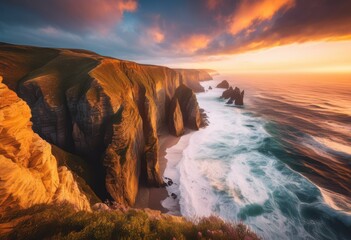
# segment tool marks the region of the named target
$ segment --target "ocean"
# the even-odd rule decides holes
[[[226,105],[226,100],[219,99],[224,89],[215,89],[197,94],[199,105],[208,114],[209,126],[198,131],[189,133],[182,137],[176,145],[168,149],[166,157],[168,161],[164,176],[172,178],[174,184],[167,188],[169,194],[176,193],[177,199],[169,197],[161,203],[173,214],[180,214],[192,220],[207,216],[216,215],[228,221],[245,223],[259,235],[266,239],[350,239],[351,233],[351,78],[334,81],[314,76],[313,81],[306,77],[295,76],[296,79],[280,76],[271,77],[217,76],[215,80],[201,83],[207,90],[209,86],[215,87],[222,79],[227,79],[233,87],[237,86],[245,90],[244,107],[239,107]]]

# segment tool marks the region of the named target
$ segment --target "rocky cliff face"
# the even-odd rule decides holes
[[[105,57],[90,52],[79,50],[57,50],[14,46],[0,43],[0,62],[4,67],[0,72],[4,77],[4,83],[16,90],[20,97],[25,100],[31,109],[33,126],[34,131],[47,141],[86,160],[90,168],[94,170],[94,191],[103,199],[111,197],[121,203],[133,205],[137,192],[139,179],[151,186],[160,186],[162,181],[159,175],[158,150],[159,146],[157,133],[163,128],[167,127],[169,120],[169,108],[174,96],[178,95],[179,109],[175,113],[175,120],[180,118],[179,107],[186,127],[197,130],[200,117],[196,97],[191,90],[183,87],[178,88],[183,80],[182,75],[171,69],[164,67],[144,65]],[[21,74],[10,75],[20,69]],[[182,127],[177,125],[179,134]]]
[[[197,102],[196,97],[192,90],[183,84],[181,84],[177,89],[175,94],[172,100],[173,106],[174,102],[178,102],[182,113],[183,122],[184,126],[188,127],[189,129],[198,130],[200,127],[202,122],[201,113]]]
[[[1,82],[2,78],[0,76],[0,181],[0,215],[8,210],[14,209],[27,208],[35,204],[46,203],[57,203],[68,202],[72,204],[79,210],[89,210],[90,206],[89,201],[80,189],[71,171],[62,166],[58,166],[56,158],[52,155],[50,144],[45,141],[33,132],[30,120],[31,114],[30,110],[26,103],[17,96],[14,92],[10,90]]]
[[[171,103],[169,111],[169,129],[170,133],[176,136],[181,136],[184,132],[184,125],[182,112],[180,107],[179,102],[177,98],[174,98]]]
[[[203,92],[205,91],[203,87],[201,86],[199,82],[202,81],[212,80],[213,79],[211,75],[205,70],[197,69],[174,69],[181,75],[182,83],[187,86],[195,92]]]

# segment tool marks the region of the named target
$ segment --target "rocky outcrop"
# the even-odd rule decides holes
[[[182,81],[182,83],[191,89],[195,92],[204,92],[205,90],[200,84],[199,82],[202,81],[206,81],[211,80],[213,79],[211,75],[205,70],[199,69],[174,69],[180,74]]]
[[[224,80],[215,87],[217,88],[223,88],[228,89],[229,88],[229,84],[227,80]]]
[[[225,90],[222,94],[221,98],[226,99],[230,99],[227,102],[227,104],[232,104],[234,103],[236,105],[243,105],[244,94],[244,90],[241,92],[239,88],[237,87],[236,86],[234,90],[231,86],[229,89]]]
[[[189,88],[182,83],[177,89],[175,94],[171,102],[169,112],[169,125],[168,125],[170,133],[176,136],[181,136],[184,132],[184,127],[191,128],[189,129],[197,130],[201,127],[208,126],[207,117],[203,110],[199,108],[194,92]]]
[[[194,130],[198,130],[200,128],[202,121],[200,110],[194,92],[189,88],[183,84],[177,88],[177,89],[172,101],[177,101],[179,104],[182,114],[184,126]]]
[[[3,84],[0,76],[0,181],[0,214],[12,209],[16,209],[27,208],[33,205],[43,203],[61,203],[65,202],[73,204],[77,210],[90,210],[90,205],[88,200],[79,187],[72,172],[63,166],[59,167],[56,158],[52,155],[50,144],[45,141],[32,131],[30,119],[31,113],[29,108],[25,102]]]
[[[227,90],[223,91],[223,94],[222,92],[221,98],[225,99],[229,99],[234,93],[234,89],[231,87],[230,86]]]
[[[244,100],[243,102],[244,96],[244,90],[240,93],[240,97],[239,95],[235,100],[235,105],[244,105]]]
[[[204,109],[200,108],[201,122],[200,127],[205,127],[209,125],[208,116],[205,111]]]
[[[176,136],[180,136],[183,135],[184,131],[184,127],[183,118],[181,110],[178,99],[176,98],[175,97],[171,103],[169,111],[169,132],[174,135]]]
[[[138,189],[138,183],[140,171],[140,160],[144,147],[144,141],[142,120],[134,106],[127,102],[121,106],[119,110],[114,116],[112,120],[112,141],[109,145],[105,153],[104,160],[104,165],[106,169],[106,186],[107,190],[114,200],[120,203],[125,203],[133,206]]]
[[[188,87],[177,90],[183,80],[181,73],[165,67],[140,64],[101,56],[94,53],[80,50],[53,50],[0,44],[0,64],[7,67],[2,69],[0,74],[7,76],[4,81],[24,99],[32,110],[32,119],[34,131],[47,141],[66,151],[78,156],[86,161],[93,173],[94,183],[91,187],[101,199],[112,198],[121,203],[133,205],[140,180],[150,186],[159,186],[163,184],[159,175],[158,150],[159,146],[158,135],[161,129],[169,125],[170,114],[168,110],[175,95],[178,95],[178,111],[175,107],[173,118],[176,122],[177,131],[180,135],[179,117],[179,108],[182,115],[183,125],[193,129],[198,129],[201,121],[195,94]],[[45,55],[49,62],[31,63],[32,59],[36,59]],[[11,72],[15,72],[21,68],[21,74],[16,77],[11,77]],[[45,51],[49,50],[50,54],[44,55]]]

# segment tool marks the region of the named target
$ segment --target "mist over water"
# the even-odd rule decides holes
[[[286,82],[275,80],[251,81],[234,77],[228,77],[233,85],[245,90],[245,107],[228,106],[219,97],[224,89],[216,89],[197,95],[200,106],[205,109],[209,119],[210,126],[182,137],[178,144],[167,150],[168,163],[164,175],[172,178],[175,184],[168,188],[169,193],[177,193],[178,199],[167,198],[163,203],[172,213],[177,211],[178,200],[181,214],[192,219],[203,216],[216,215],[231,221],[242,221],[265,239],[347,239],[351,234],[351,99],[351,79],[337,86],[333,83],[311,84],[303,82]],[[216,80],[202,83],[207,90],[209,86],[214,87],[220,80]],[[217,79],[226,79],[222,76]]]

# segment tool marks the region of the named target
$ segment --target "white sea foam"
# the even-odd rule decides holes
[[[173,213],[177,212],[177,204],[179,200],[181,214],[191,219],[212,215],[217,215],[227,220],[236,221],[243,221],[250,226],[260,235],[268,239],[314,239],[304,226],[304,220],[301,215],[304,208],[309,207],[311,203],[323,203],[323,199],[318,190],[314,185],[299,174],[294,172],[267,152],[263,154],[260,149],[265,140],[270,137],[263,127],[264,121],[252,115],[243,108],[239,108],[226,106],[224,101],[218,99],[224,89],[215,89],[198,95],[199,107],[204,107],[209,118],[210,125],[204,129],[183,136],[178,144],[167,150],[168,163],[164,175],[172,178],[175,184],[168,188],[169,194],[176,192],[178,199],[167,198],[162,204]],[[215,86],[218,81],[211,81],[203,84],[206,89],[210,86]],[[314,222],[314,228],[324,228],[324,222]],[[325,210],[329,207],[325,204],[321,204]]]

